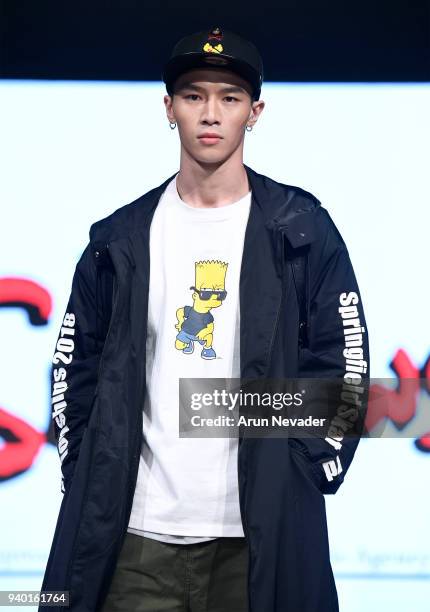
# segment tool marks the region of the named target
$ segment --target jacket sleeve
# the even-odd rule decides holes
[[[97,271],[90,243],[88,243],[77,264],[73,277],[69,299],[62,321],[57,340],[51,366],[51,394],[52,416],[57,447],[61,463],[61,492],[65,493],[72,478],[82,438],[90,416],[97,379],[99,363],[103,344],[97,334],[97,316],[96,305]]]
[[[334,494],[344,480],[359,442],[367,410],[370,369],[368,335],[362,300],[353,268],[346,245],[326,209],[320,206],[317,210],[318,237],[309,252],[308,271],[309,292],[308,343],[299,350],[299,378],[335,378],[339,389],[344,382],[358,392],[350,394],[351,403],[346,402],[343,391],[337,404],[323,406],[322,411],[328,418],[327,436],[304,437],[290,440],[293,447],[300,451],[307,461],[315,481],[322,493]]]

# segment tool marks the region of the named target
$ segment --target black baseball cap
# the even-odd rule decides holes
[[[202,31],[183,37],[174,47],[170,58],[165,65],[162,72],[162,77],[169,95],[173,96],[173,86],[176,79],[183,73],[191,69],[211,66],[220,67],[224,66],[236,73],[251,84],[254,100],[259,100],[263,78],[263,66],[262,59],[255,45],[232,32],[217,27]]]

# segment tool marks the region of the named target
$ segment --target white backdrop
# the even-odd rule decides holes
[[[30,325],[26,311],[17,307],[0,309],[0,476],[0,516],[2,524],[0,547],[0,589],[39,589],[61,500],[59,460],[55,447],[43,441],[49,422],[49,366],[77,260],[86,245],[90,224],[163,182],[179,168],[179,134],[169,128],[163,104],[164,86],[160,83],[0,81],[0,195],[1,209],[0,282],[7,277],[31,280],[52,297],[53,305],[46,326]],[[327,208],[346,241],[360,287],[367,320],[371,351],[371,376],[394,376],[389,364],[399,349],[403,349],[414,366],[422,367],[430,352],[429,313],[430,292],[428,235],[430,226],[429,141],[430,86],[409,84],[266,84],[261,94],[267,105],[253,131],[246,134],[244,162],[258,172],[313,192]],[[423,610],[430,599],[430,540],[428,524],[430,454],[416,450],[412,438],[392,440],[362,440],[345,482],[335,496],[326,496],[332,558],[342,612]],[[1,433],[10,416],[31,426],[38,450],[32,463],[20,476],[6,478],[8,441]],[[430,414],[430,395],[423,391],[417,399],[418,411]]]

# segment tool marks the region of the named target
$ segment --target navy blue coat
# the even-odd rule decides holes
[[[53,358],[52,373],[53,419],[61,462],[63,498],[41,590],[69,590],[72,612],[92,612],[102,609],[128,526],[136,483],[143,436],[142,401],[145,391],[145,357],[149,280],[149,231],[153,212],[172,175],[164,183],[91,226],[89,241],[76,266],[69,300]],[[345,348],[344,324],[338,305],[349,304],[356,306],[356,322],[362,335],[362,362],[368,362],[363,381],[369,377],[369,345],[362,300],[346,246],[331,217],[315,196],[304,190],[277,182],[245,166],[252,191],[250,214],[246,230],[240,281],[240,369],[242,378],[344,377],[348,369]],[[334,445],[323,438],[240,438],[238,457],[239,500],[243,526],[249,549],[249,612],[337,612],[338,600],[330,559],[324,494],[335,494],[344,479],[360,439],[341,435]],[[294,255],[307,253],[306,342],[299,342],[299,303],[294,283]]]

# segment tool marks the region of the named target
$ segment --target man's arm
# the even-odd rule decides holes
[[[317,221],[322,233],[309,253],[309,293],[310,305],[308,334],[309,344],[299,350],[299,376],[303,378],[331,378],[342,379],[353,386],[360,381],[357,377],[353,380],[345,378],[347,372],[355,371],[351,376],[360,376],[364,392],[356,394],[362,404],[358,406],[359,422],[363,423],[367,409],[368,383],[370,368],[368,334],[360,292],[346,245],[326,209],[319,207]],[[354,411],[339,398],[337,415],[332,405],[327,412],[333,425],[327,437],[291,439],[291,445],[302,453],[309,463],[318,486],[323,493],[335,493],[344,479],[360,440],[359,435],[348,435],[348,419],[353,419]]]
[[[52,416],[58,452],[61,460],[61,490],[64,494],[72,478],[79,451],[81,441],[90,416],[95,389],[97,382],[98,369],[103,343],[97,334],[96,303],[97,270],[89,242],[78,261],[74,274],[70,295],[57,340],[51,366],[51,388]]]

